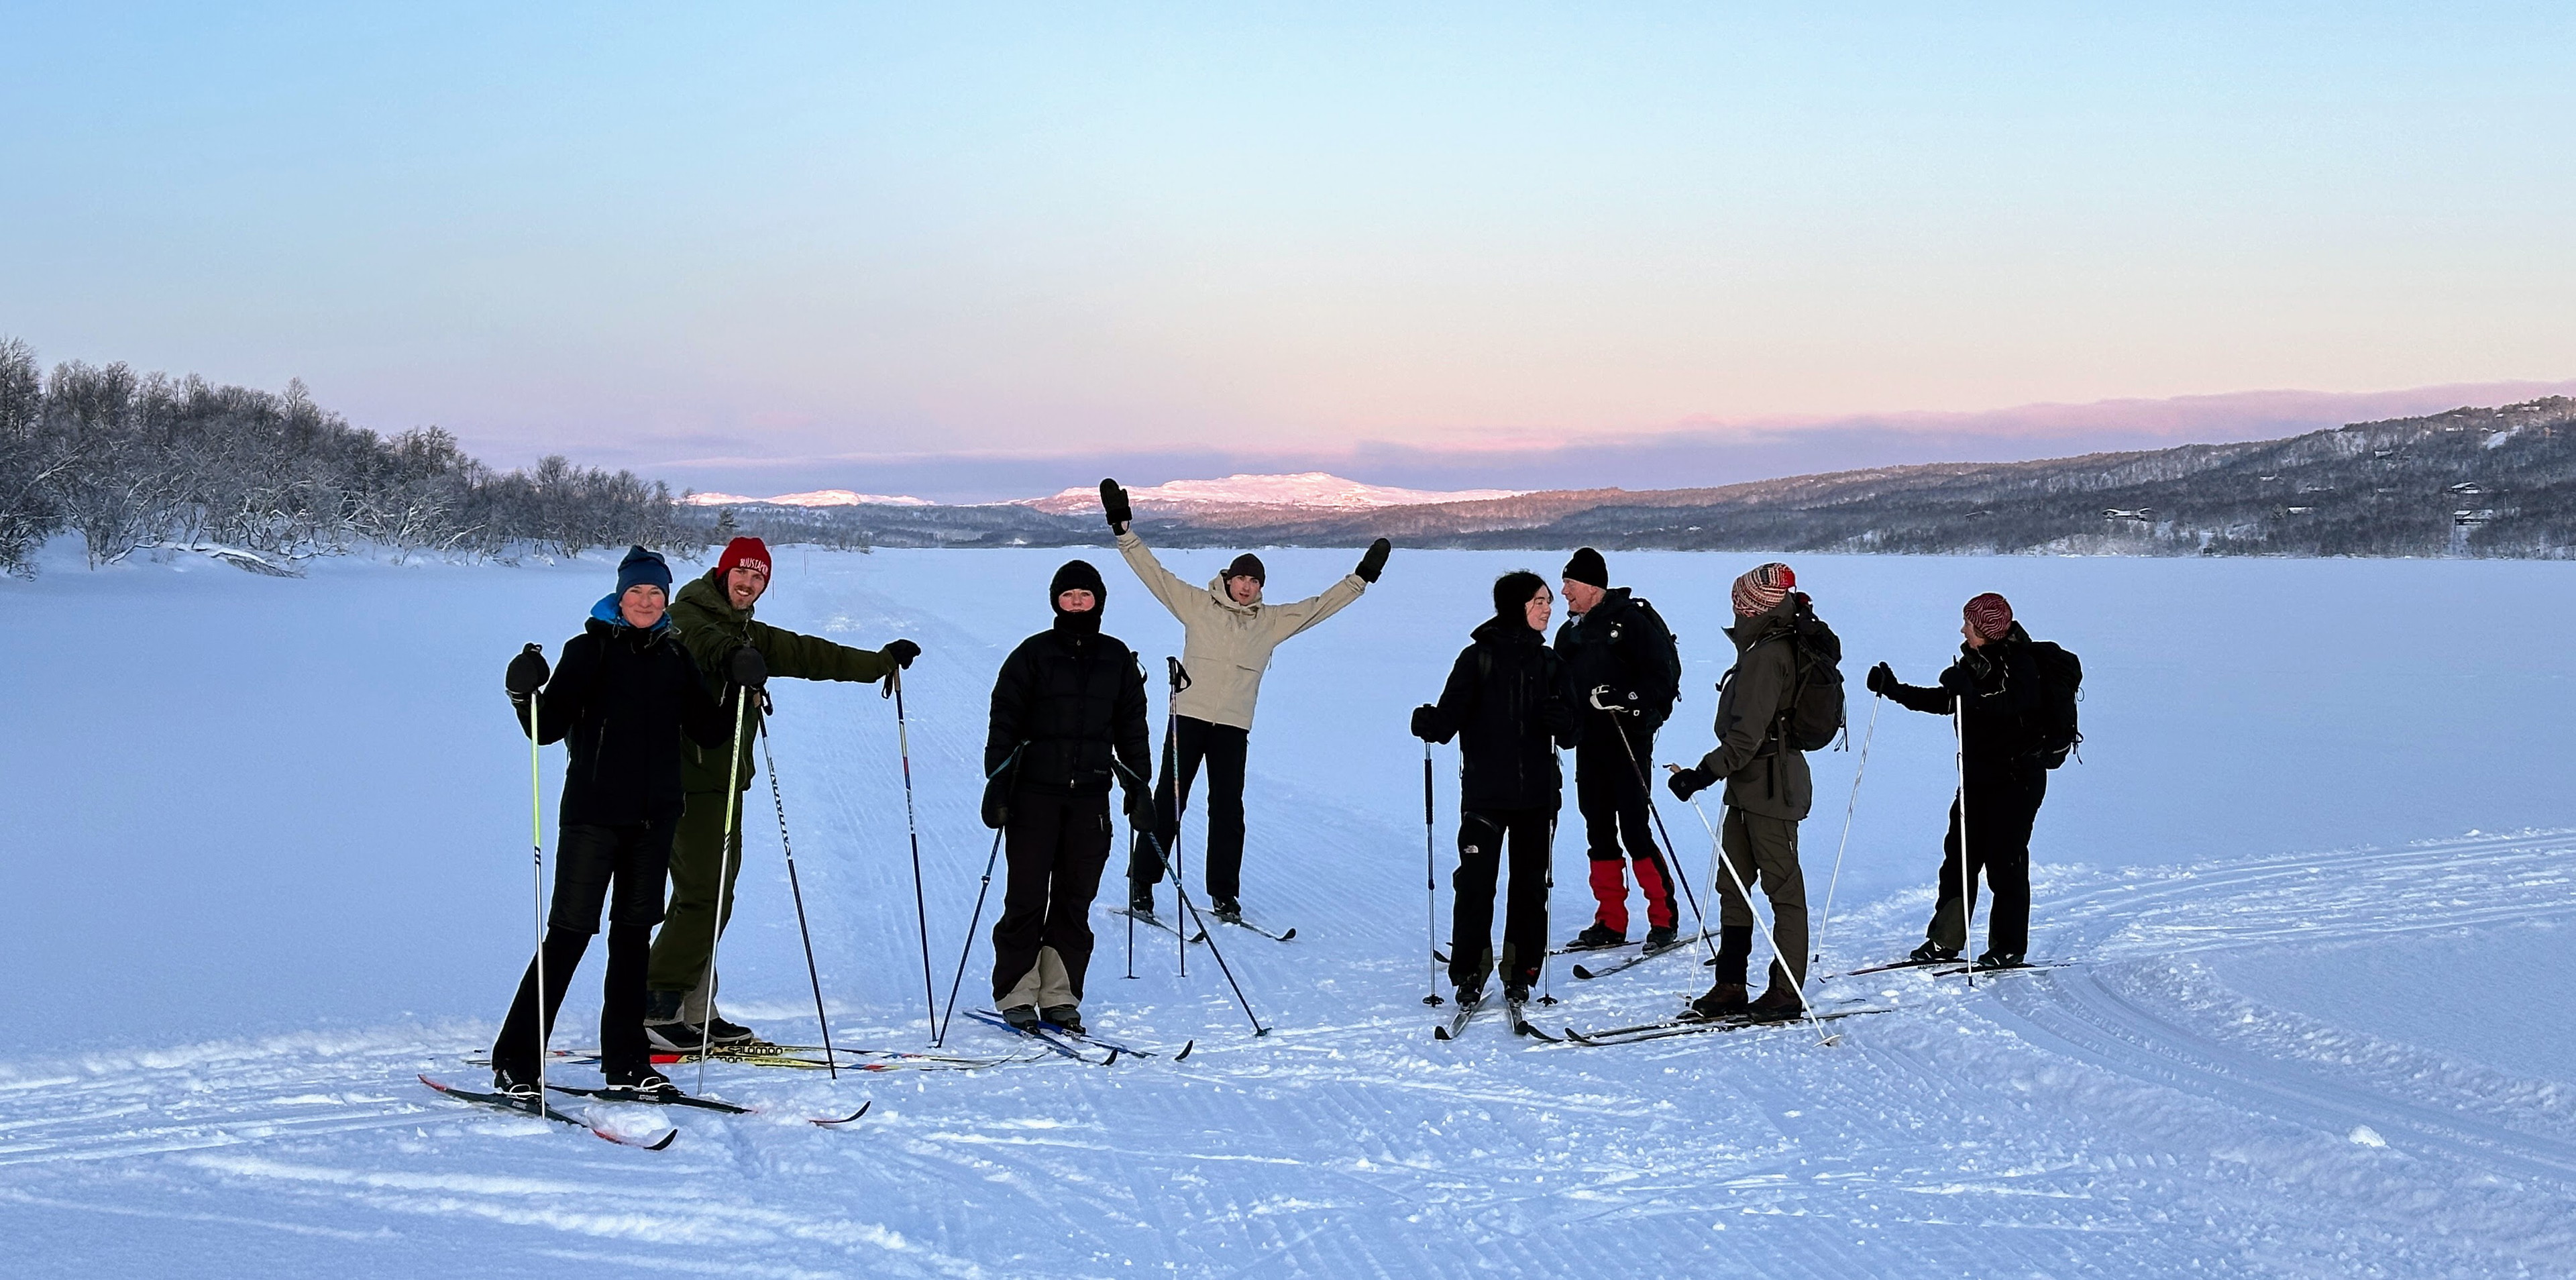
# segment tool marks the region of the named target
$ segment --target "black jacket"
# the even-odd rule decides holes
[[[1935,688],[1898,684],[1887,695],[1904,708],[1944,716],[1963,704],[1964,763],[1969,772],[1985,774],[2046,768],[2039,755],[2042,682],[2031,651],[2031,639],[2017,621],[2004,638],[1977,650],[1961,645],[1961,656],[1943,671]]]
[[[682,733],[704,747],[723,750],[732,738],[732,710],[709,696],[693,662],[670,629],[644,631],[594,618],[562,647],[561,660],[538,696],[540,743],[566,742],[568,763],[558,814],[564,824],[615,825],[675,819],[683,809]],[[514,714],[524,734],[526,721],[523,709]]]
[[[1562,666],[1541,635],[1516,618],[1490,618],[1473,630],[1473,643],[1460,654],[1429,717],[1433,741],[1459,740],[1462,758],[1461,805],[1465,810],[1560,809],[1563,778],[1557,748],[1574,746],[1579,724],[1565,700]]]
[[[1667,720],[1679,694],[1670,660],[1673,642],[1669,629],[1651,605],[1624,587],[1610,590],[1593,609],[1560,625],[1554,648],[1564,670],[1565,698],[1580,713],[1583,737],[1613,743],[1611,715],[1591,708],[1591,690],[1608,685],[1601,701],[1632,708],[1630,735],[1636,738],[1639,725],[1650,736]]]
[[[1150,745],[1145,678],[1131,650],[1119,639],[1075,626],[1059,626],[1025,639],[1004,661],[992,693],[985,771],[1000,790],[1084,795],[1106,794],[1122,769],[1131,785],[1150,786]]]

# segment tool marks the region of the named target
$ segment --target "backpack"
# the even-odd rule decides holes
[[[2053,642],[2033,641],[2030,646],[2033,663],[2040,677],[2041,693],[2037,722],[2034,727],[2038,753],[2046,768],[2053,770],[2061,766],[2083,739],[2077,722],[2082,670],[2078,655]]]
[[[1781,738],[1800,751],[1824,750],[1845,728],[1844,680],[1838,666],[1842,653],[1837,635],[1812,612],[1802,594],[1790,640],[1796,677],[1781,719]]]
[[[1678,646],[1678,638],[1655,610],[1649,601],[1632,596],[1633,606],[1663,637],[1661,658],[1665,677],[1664,687],[1673,692],[1674,700],[1678,700],[1683,672],[1683,666]]]

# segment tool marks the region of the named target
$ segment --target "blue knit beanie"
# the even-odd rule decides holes
[[[622,597],[626,591],[637,585],[652,585],[660,588],[667,598],[673,581],[671,572],[661,556],[639,545],[631,548],[620,564],[617,577],[617,594]]]

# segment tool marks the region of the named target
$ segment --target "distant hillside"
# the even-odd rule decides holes
[[[2465,408],[2427,417],[2356,424],[2279,440],[1995,464],[1935,464],[1813,475],[1703,489],[1555,491],[1473,501],[1357,509],[1284,509],[1278,505],[1211,506],[1183,514],[1140,514],[1140,528],[1161,544],[1180,546],[1358,546],[1379,535],[1413,547],[1686,549],[1934,553],[2217,554],[2560,557],[2576,553],[2576,399],[2553,397],[2499,408]],[[847,526],[850,536],[881,546],[1098,545],[1107,537],[1096,510],[1054,514],[1019,505],[953,507],[857,506],[799,513]]]

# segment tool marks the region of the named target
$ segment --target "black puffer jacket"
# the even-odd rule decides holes
[[[1462,759],[1461,804],[1465,810],[1554,809],[1561,807],[1562,777],[1558,748],[1574,746],[1580,725],[1564,698],[1565,681],[1558,658],[1541,636],[1516,617],[1487,619],[1472,632],[1473,642],[1458,656],[1437,703],[1426,715],[1429,741],[1459,740]]]
[[[1024,640],[1005,660],[993,689],[985,764],[986,773],[1011,791],[1088,795],[1106,794],[1123,765],[1130,783],[1150,786],[1150,744],[1144,676],[1129,646],[1074,617],[1064,617],[1052,628]]]
[[[1899,705],[1920,712],[1948,716],[1955,706],[1963,706],[1964,763],[1969,772],[1987,774],[2046,769],[2039,755],[2042,685],[2027,632],[2015,621],[2004,638],[1974,650],[1962,643],[1960,657],[1940,674],[1936,688],[1897,684],[1886,695]]]
[[[1611,715],[1592,709],[1589,696],[1596,687],[1609,686],[1602,702],[1633,708],[1631,735],[1641,725],[1646,735],[1655,732],[1668,718],[1679,694],[1670,660],[1673,642],[1671,633],[1652,605],[1623,587],[1610,590],[1589,612],[1566,621],[1558,630],[1554,647],[1565,674],[1567,699],[1580,713],[1585,737],[1613,743]]]
[[[668,627],[645,631],[593,618],[562,647],[561,661],[538,696],[540,742],[565,741],[569,758],[559,817],[565,824],[614,825],[675,819],[684,808],[681,776],[683,736],[719,752],[731,744],[731,710],[710,697],[691,658]],[[525,714],[515,713],[524,733]]]

